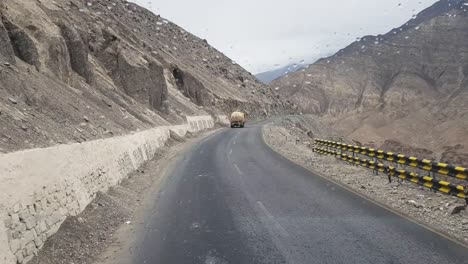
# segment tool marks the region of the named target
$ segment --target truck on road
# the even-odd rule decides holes
[[[230,119],[230,124],[231,128],[238,127],[243,128],[245,124],[245,115],[244,113],[239,111],[236,111],[232,113]]]

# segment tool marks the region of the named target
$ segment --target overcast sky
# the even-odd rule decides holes
[[[253,73],[262,72],[304,60],[310,63],[321,57],[330,55],[349,44],[358,37],[385,33],[409,20],[414,15],[433,4],[437,0],[281,0],[177,0],[130,0],[168,19],[196,35],[207,40],[210,44]]]

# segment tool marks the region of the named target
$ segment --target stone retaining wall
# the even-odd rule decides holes
[[[94,198],[98,191],[105,191],[110,187],[120,183],[130,172],[135,170],[145,162],[153,157],[159,147],[164,145],[169,136],[171,130],[184,137],[187,131],[195,132],[214,127],[214,120],[209,116],[198,117],[187,117],[188,124],[175,126],[159,127],[125,136],[96,140],[88,142],[57,146],[39,149],[33,149],[0,155],[0,221],[5,224],[0,225],[0,264],[27,263],[42,246],[46,239],[56,232],[67,216],[73,216],[79,214]]]
[[[187,121],[190,127],[190,132],[198,131],[199,130],[203,130],[207,128],[214,127],[214,121],[212,117],[210,116],[197,116],[195,117],[187,117]]]

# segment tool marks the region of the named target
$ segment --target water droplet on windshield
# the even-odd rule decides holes
[[[190,228],[193,229],[201,227],[200,226],[200,224],[196,222],[192,223],[192,224]]]

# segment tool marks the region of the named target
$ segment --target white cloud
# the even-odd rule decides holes
[[[209,41],[209,43],[249,70],[255,73],[275,68],[275,64],[289,64],[305,59],[309,62],[315,59],[335,52],[349,44],[358,37],[385,33],[411,19],[412,15],[433,4],[437,0],[337,0],[333,1],[319,0],[289,0],[285,1],[269,0],[196,0],[163,1],[149,0],[131,0],[168,19],[196,35]]]

